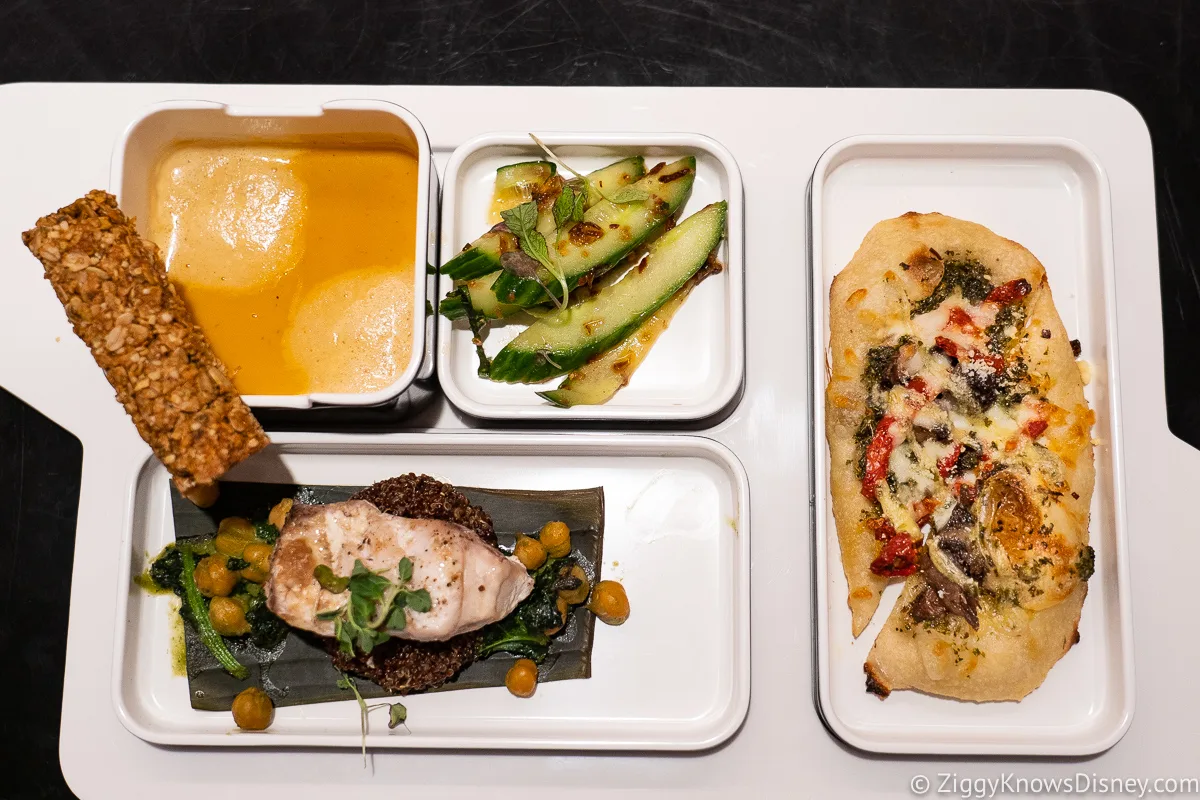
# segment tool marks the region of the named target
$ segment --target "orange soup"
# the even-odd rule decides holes
[[[314,144],[243,144],[199,141],[179,144],[164,154],[155,169],[148,234],[164,253],[168,272],[243,394],[284,395],[330,392],[364,393],[383,389],[395,382],[407,368],[412,350],[414,268],[418,163],[415,154],[399,146]]]

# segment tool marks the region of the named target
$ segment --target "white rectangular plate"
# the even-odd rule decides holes
[[[645,155],[648,169],[659,161],[671,161],[689,154],[697,157],[697,174],[691,195],[677,216],[679,220],[718,200],[728,201],[727,232],[718,254],[727,269],[703,282],[689,297],[628,384],[604,405],[558,409],[535,394],[559,385],[561,377],[538,385],[508,384],[489,381],[477,376],[478,359],[466,321],[451,322],[439,315],[437,372],[443,391],[455,406],[473,416],[487,419],[554,420],[697,420],[716,415],[739,395],[744,373],[743,192],[739,168],[730,152],[707,136],[679,133],[547,133],[538,136],[571,167],[586,173],[628,156]],[[488,221],[497,167],[546,156],[525,133],[483,134],[456,149],[446,169],[443,196],[443,220],[440,257],[442,264],[491,226]],[[484,347],[491,357],[525,328],[525,324],[493,322]],[[438,301],[454,287],[450,279],[440,276]]]
[[[852,137],[833,145],[817,163],[811,186],[811,303],[815,524],[815,630],[818,664],[818,709],[832,732],[851,745],[874,752],[984,754],[1091,754],[1113,746],[1128,728],[1133,714],[1133,660],[1124,513],[1109,189],[1099,162],[1077,143],[1064,139],[941,137]],[[900,582],[888,588],[870,627],[854,641],[828,483],[829,457],[824,435],[824,390],[827,377],[828,301],[830,285],[875,223],[910,211],[939,212],[979,223],[1029,248],[1046,267],[1060,314],[1071,337],[1080,339],[1094,376],[1085,394],[1097,417],[1095,429],[1097,481],[1091,509],[1091,540],[1097,563],[1079,628],[1081,639],[1051,671],[1043,686],[1019,703],[969,704],[908,691],[894,692],[884,703],[866,692],[862,665],[901,588]]]
[[[606,511],[603,562],[604,577],[622,581],[631,599],[631,617],[622,627],[597,626],[591,678],[542,684],[533,699],[516,699],[504,687],[407,696],[408,728],[388,731],[385,714],[376,715],[366,744],[373,748],[517,748],[690,750],[715,746],[733,734],[746,716],[749,699],[749,517],[747,480],[739,462],[723,445],[698,437],[447,434],[430,433],[389,438],[386,443],[299,444],[277,434],[276,445],[230,471],[230,480],[362,486],[387,477],[416,471],[459,485],[495,488],[560,489],[604,486]],[[148,595],[128,580],[173,538],[167,471],[150,459],[131,489],[117,617],[126,621],[115,638],[113,700],[125,728],[148,742],[173,745],[359,747],[359,709],[353,701],[280,708],[266,733],[238,733],[228,713],[197,711],[190,707],[187,679],[172,674],[170,647],[172,598]]]

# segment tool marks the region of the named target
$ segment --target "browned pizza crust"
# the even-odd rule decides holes
[[[905,590],[873,648],[867,667],[871,688],[884,696],[889,689],[914,688],[942,695],[976,700],[1019,699],[1041,683],[1049,669],[1072,644],[1087,584],[1076,576],[1074,562],[1087,542],[1088,512],[1095,477],[1090,432],[1094,416],[1083,397],[1083,385],[1067,333],[1055,308],[1043,266],[1027,249],[976,224],[941,215],[911,213],[879,223],[869,232],[851,262],[837,275],[830,290],[830,377],[826,392],[826,432],[831,458],[830,482],[842,560],[848,583],[853,632],[857,636],[869,623],[888,580],[872,573],[869,566],[882,547],[865,522],[879,511],[862,493],[856,463],[860,450],[853,437],[866,412],[868,389],[863,375],[869,349],[894,338],[911,317],[912,304],[929,296],[939,284],[948,254],[966,255],[985,268],[994,286],[1024,278],[1032,287],[1025,301],[1026,317],[1006,357],[1020,357],[1028,367],[1031,384],[1046,401],[1048,427],[1036,447],[1028,441],[1004,457],[1007,475],[989,496],[1033,497],[1041,534],[993,536],[1001,575],[987,578],[988,587],[1004,587],[1017,567],[1043,559],[1045,571],[1032,593],[1019,586],[1020,605],[996,612],[981,604],[978,631],[956,616],[938,629],[913,624],[909,608],[926,585],[918,573],[908,579]]]

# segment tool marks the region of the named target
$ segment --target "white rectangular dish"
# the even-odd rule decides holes
[[[539,489],[604,487],[606,514],[603,560],[605,576],[622,581],[631,599],[631,619],[618,629],[597,625],[591,678],[542,684],[533,698],[521,701],[502,687],[407,696],[408,729],[387,730],[386,718],[376,718],[366,742],[370,748],[506,748],[686,750],[709,748],[724,741],[740,727],[749,705],[749,495],[745,473],[735,456],[719,443],[697,437],[445,434],[428,433],[390,438],[385,442],[301,444],[276,435],[274,446],[230,471],[229,480],[359,486],[415,470],[461,486]],[[281,708],[267,733],[239,734],[228,713],[193,710],[186,678],[172,674],[171,638],[172,599],[143,592],[130,581],[174,537],[167,472],[153,459],[146,462],[129,494],[118,608],[112,690],[117,715],[130,732],[157,745],[359,747],[359,709],[353,700]]]
[[[737,163],[726,148],[704,135],[679,133],[551,133],[538,135],[566,163],[586,173],[628,156],[645,155],[648,167],[692,153],[698,160],[692,195],[676,217],[681,220],[712,202],[728,201],[727,232],[718,254],[726,270],[706,280],[692,293],[628,384],[604,405],[556,408],[535,394],[538,390],[556,387],[561,378],[536,386],[495,382],[478,377],[476,352],[467,322],[438,318],[438,379],[448,399],[461,410],[477,418],[520,420],[606,420],[686,421],[710,418],[733,403],[742,387],[744,368],[743,188]],[[488,218],[497,167],[546,156],[525,133],[498,133],[479,136],[458,147],[450,158],[444,180],[441,261],[445,262],[489,227]],[[521,331],[521,324],[495,322],[491,326],[484,346],[490,357]],[[453,282],[445,276],[439,278],[438,301],[453,288]]]
[[[1111,215],[1108,181],[1097,159],[1077,143],[1066,139],[1005,137],[865,137],[844,139],[827,150],[815,166],[810,193],[810,287],[813,436],[815,628],[818,709],[827,726],[843,741],[865,750],[883,753],[1081,755],[1103,751],[1118,742],[1132,720],[1134,701],[1132,633],[1124,507]],[[895,692],[884,702],[865,692],[863,662],[898,594],[900,583],[889,587],[870,627],[853,640],[829,487],[829,452],[825,442],[824,392],[828,374],[828,297],[831,283],[875,223],[910,211],[939,212],[979,223],[1028,247],[1046,267],[1056,303],[1070,336],[1080,339],[1093,376],[1085,394],[1097,417],[1094,430],[1097,479],[1091,510],[1091,539],[1097,562],[1079,628],[1081,639],[1051,671],[1043,686],[1019,703],[971,704],[909,692]]]
[[[333,100],[314,106],[237,106],[201,100],[170,101],[152,106],[130,123],[114,147],[111,169],[111,188],[126,214],[139,220],[142,235],[150,218],[151,188],[156,165],[166,149],[181,141],[212,140],[240,143],[317,140],[355,143],[358,138],[388,136],[416,155],[418,170],[416,186],[416,226],[414,238],[411,355],[394,384],[374,392],[289,395],[243,395],[244,402],[257,409],[296,410],[390,406],[404,409],[413,404],[407,394],[426,395],[427,391],[413,383],[430,379],[434,366],[434,328],[431,310],[427,303],[435,284],[427,268],[435,253],[438,227],[438,179],[426,130],[414,114],[401,106],[382,100]]]

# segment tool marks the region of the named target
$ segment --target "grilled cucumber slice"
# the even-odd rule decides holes
[[[442,266],[441,273],[456,280],[466,280],[483,276],[500,269],[500,257],[503,251],[517,248],[515,237],[493,229],[482,235]],[[497,172],[492,209],[496,214],[532,199],[534,191],[556,175],[556,167],[552,162],[534,161],[501,167]],[[645,174],[644,159],[639,156],[621,160],[588,175],[589,191],[587,201],[589,207],[602,199],[596,191],[595,186],[622,186],[639,179]],[[550,204],[539,213],[538,229],[548,236],[548,241],[553,241],[554,222]]]
[[[515,237],[492,229],[471,243],[466,249],[442,266],[441,273],[457,281],[479,279],[497,272],[500,268],[500,256],[505,250],[517,248]],[[599,190],[608,193],[641,179],[646,173],[643,156],[622,159],[587,175],[589,192],[586,203],[589,208],[602,200]],[[525,162],[498,169],[493,209],[498,211],[512,207],[520,203],[502,206],[498,205],[504,187],[512,186],[539,174],[548,179],[555,175],[554,165],[548,162]],[[506,307],[493,297],[488,298],[478,291],[478,286],[467,286],[477,311],[491,319],[520,311],[520,306]],[[441,313],[451,319],[463,318],[462,301],[453,293],[445,299],[439,307]],[[548,205],[539,215],[538,228],[551,244],[555,241],[553,213]],[[486,285],[489,292],[498,274],[491,276]],[[536,183],[530,189],[535,188],[542,184]]]
[[[502,167],[497,170],[492,206],[493,219],[497,219],[500,212],[516,206],[531,199],[536,189],[555,176],[558,167],[550,161],[529,161]],[[498,269],[500,254],[505,248],[504,237],[500,232],[493,229],[482,235],[442,266],[441,272],[457,280],[465,280],[485,275]],[[510,240],[508,247],[515,246]]]
[[[497,319],[522,311],[521,307],[501,305],[491,287],[500,275],[498,271],[493,273],[458,283],[466,288],[473,307],[478,314],[487,319]],[[439,306],[439,313],[451,320],[466,319],[466,310],[460,297],[456,290],[443,299]]]
[[[536,393],[557,407],[567,408],[578,405],[599,405],[605,403],[620,389],[628,383],[632,375],[645,359],[657,339],[667,328],[674,315],[681,306],[696,283],[694,279],[689,281],[625,340],[570,373],[556,390]]]
[[[594,272],[614,264],[660,229],[688,198],[695,178],[695,157],[685,157],[646,176],[623,191],[633,194],[640,191],[643,199],[617,203],[603,199],[585,213],[583,221],[575,224],[568,235],[562,237],[549,248],[549,258],[556,272],[562,273],[569,291],[594,276]],[[544,267],[539,267],[538,279],[524,278],[505,272],[492,287],[501,303],[525,307],[542,304],[551,298],[547,291],[560,298],[562,290],[559,280]],[[604,195],[612,197],[620,193],[605,190]]]
[[[518,163],[497,168],[495,181],[494,200],[505,199],[510,195],[523,197],[522,203],[530,198],[533,189],[557,173],[557,166],[552,162],[538,160]]]
[[[591,358],[624,340],[685,285],[706,262],[708,256],[719,243],[725,229],[726,203],[722,201],[702,209],[665,234],[651,246],[645,269],[632,271],[616,284],[581,302],[538,320],[502,349],[492,361],[490,377],[496,381],[533,383],[578,369]]]

